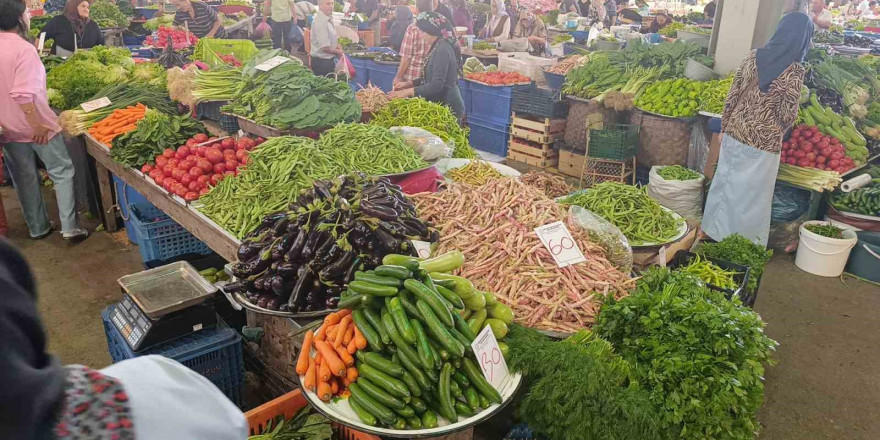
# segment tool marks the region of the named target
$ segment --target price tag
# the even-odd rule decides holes
[[[427,242],[423,241],[415,240],[410,240],[417,253],[418,257],[423,259],[430,258],[432,253],[431,248],[431,244]]]
[[[98,99],[86,102],[81,104],[82,109],[87,113],[110,105],[111,101],[107,97],[103,97]]]
[[[560,221],[557,221],[534,229],[539,238],[548,250],[554,259],[557,265],[561,268],[586,261],[586,259],[571,235],[565,224]]]
[[[477,336],[471,345],[479,365],[488,382],[497,390],[503,390],[510,378],[510,373],[493,332],[490,326],[486,326]]]
[[[243,137],[245,136],[245,132],[241,129],[238,130],[238,135],[239,137]]]
[[[276,56],[254,67],[258,70],[266,72],[286,62],[290,61],[290,59],[286,57],[280,56]]]
[[[667,265],[666,251],[666,247],[664,246],[659,249],[658,254],[658,264],[661,268],[665,268]]]
[[[42,55],[44,49],[46,33],[45,32],[41,32],[39,36],[39,40],[37,50],[38,50],[38,54]]]

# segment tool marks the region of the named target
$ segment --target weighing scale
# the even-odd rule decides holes
[[[202,303],[216,292],[216,287],[209,283],[187,262],[182,261],[123,277],[118,280],[124,291],[123,299],[114,308],[110,316],[111,321],[135,353],[153,346],[217,325],[217,316],[213,305]]]

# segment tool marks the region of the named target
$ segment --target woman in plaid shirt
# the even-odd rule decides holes
[[[414,22],[407,28],[405,36],[401,45],[400,53],[402,57],[397,74],[393,82],[396,87],[399,83],[410,82],[422,76],[429,49],[422,37],[418,28]],[[433,11],[433,0],[417,0],[416,6],[419,13]]]

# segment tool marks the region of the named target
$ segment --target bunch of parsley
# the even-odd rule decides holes
[[[758,282],[763,273],[765,265],[772,257],[773,251],[756,244],[742,236],[738,234],[734,234],[717,243],[704,243],[699,246],[697,253],[703,256],[712,258],[750,267],[750,274],[747,287],[750,292],[755,292],[758,287]]]

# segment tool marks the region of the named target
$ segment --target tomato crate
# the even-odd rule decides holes
[[[542,168],[555,167],[559,162],[559,153],[549,144],[542,144],[519,138],[511,135],[508,146],[507,159]]]
[[[639,126],[631,124],[605,124],[605,129],[594,129],[592,128],[587,130],[587,155],[592,158],[605,159],[623,161],[630,159],[636,155],[639,138]]]
[[[586,157],[584,163],[580,178],[583,187],[590,187],[600,183],[609,181],[623,183],[635,184],[635,176],[636,160],[634,156],[625,161],[620,161],[601,159]]]
[[[565,131],[566,123],[566,119],[555,119],[544,117],[529,117],[513,112],[511,126],[511,134],[515,137],[543,144],[551,144],[558,139],[562,138]]]
[[[268,426],[278,426],[275,422],[276,418],[283,417],[290,420],[299,410],[308,406],[307,402],[300,389],[296,389],[245,413],[246,419],[249,425],[249,436],[263,434]],[[379,437],[358,431],[336,422],[331,422],[338,436],[334,437],[343,440],[381,440]]]

